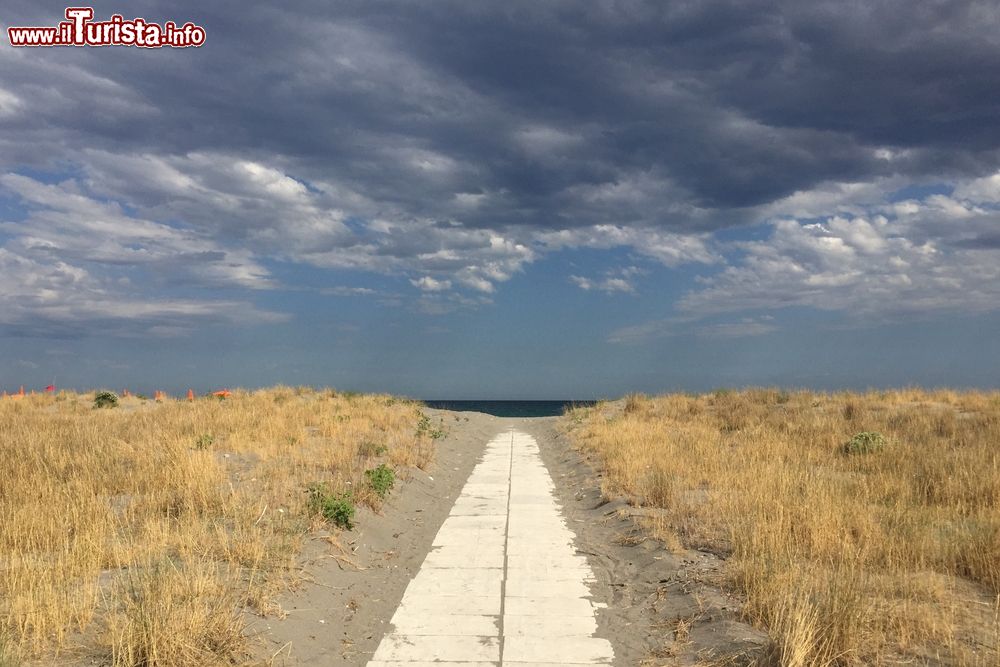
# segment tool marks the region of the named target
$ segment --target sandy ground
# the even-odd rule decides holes
[[[320,535],[308,541],[303,557],[305,583],[277,600],[288,615],[254,620],[257,654],[279,665],[365,665],[379,644],[411,578],[417,573],[438,531],[490,438],[512,426],[535,437],[568,521],[577,536],[576,549],[586,555],[598,581],[592,588],[595,600],[608,606],[599,612],[597,636],[610,640],[615,650],[615,665],[695,665],[720,655],[742,651],[752,655],[766,639],[762,634],[737,620],[738,604],[706,582],[718,570],[720,562],[714,555],[697,552],[671,553],[655,540],[644,538],[623,501],[601,499],[599,474],[571,448],[557,428],[557,418],[503,419],[481,414],[428,410],[435,422],[442,418],[449,434],[439,441],[435,463],[426,471],[415,470],[393,492],[380,515],[360,511],[355,529],[339,535],[350,561],[332,556],[343,553]]]

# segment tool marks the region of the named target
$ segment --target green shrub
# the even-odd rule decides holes
[[[353,526],[352,521],[355,513],[355,508],[353,496],[349,491],[338,493],[331,491],[327,483],[321,482],[310,485],[307,490],[309,496],[308,505],[311,512],[320,514],[328,521],[341,528],[350,530]]]
[[[194,448],[198,450],[205,450],[210,448],[214,444],[215,438],[213,434],[203,434],[198,436],[195,442]]]
[[[382,463],[378,467],[364,471],[369,485],[372,489],[379,497],[384,499],[388,494],[394,484],[395,476],[393,469]]]
[[[359,446],[359,454],[366,457],[380,456],[388,452],[388,448],[385,444],[372,441],[363,441]]]
[[[433,439],[438,439],[444,437],[446,433],[443,426],[443,420],[438,427],[434,427],[429,417],[425,414],[421,413],[420,419],[418,421],[416,432],[416,436],[427,435]]]
[[[117,407],[119,403],[119,397],[114,392],[108,391],[100,391],[95,394],[94,403],[94,408],[110,408]]]
[[[843,451],[847,454],[866,454],[876,452],[882,450],[886,443],[886,439],[881,433],[875,432],[859,432],[843,445]]]

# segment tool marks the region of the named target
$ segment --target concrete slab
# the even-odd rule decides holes
[[[406,595],[470,596],[475,597],[499,597],[501,593],[502,580],[485,577],[466,579],[457,579],[452,574],[455,570],[432,569],[428,572],[440,572],[442,577],[431,579],[426,577],[419,581],[415,580],[411,581],[406,590]]]
[[[507,665],[543,667],[610,664],[614,654],[610,642],[593,636],[597,629],[595,610],[600,607],[590,600],[589,585],[595,579],[584,555],[576,553],[573,532],[564,520],[554,494],[554,486],[532,437],[515,431],[493,438],[442,526],[419,572],[411,581],[392,620],[393,631],[384,636],[368,667],[429,667],[434,664],[455,667],[496,667]]]
[[[425,558],[423,567],[454,567],[477,568],[504,568],[504,552],[491,551],[471,548],[465,544],[453,545],[434,546]]]
[[[549,597],[564,596],[586,598],[590,596],[589,587],[582,579],[546,579],[534,577],[520,577],[516,579],[508,578],[505,584],[505,594],[510,597]]]
[[[525,616],[517,616],[505,615],[503,619],[503,636],[567,637],[590,637],[597,631],[597,622],[593,615],[564,617],[557,618],[537,615]]]
[[[385,661],[468,662],[499,662],[500,641],[494,637],[484,637],[449,635],[444,636],[408,635],[391,634],[384,637],[372,659]]]
[[[595,610],[600,608],[589,600],[582,598],[556,597],[507,597],[504,602],[504,614],[515,616],[531,615],[576,616],[594,615]]]
[[[449,662],[445,663],[434,661],[435,662],[423,661],[368,661],[368,667],[499,667],[499,662]]]
[[[607,640],[595,638],[565,637],[550,637],[546,638],[522,636],[505,636],[503,640],[503,664],[515,662],[537,662],[589,664],[606,663],[613,659],[613,651],[610,644]]]
[[[429,613],[461,615],[494,615],[499,616],[501,612],[501,601],[498,596],[480,597],[434,595],[423,594],[407,597],[405,595],[396,613],[415,614],[425,615]]]
[[[474,615],[435,614],[429,613],[417,615],[406,615],[402,618],[393,618],[394,634],[410,636],[415,635],[445,636],[452,635],[477,636],[486,636],[499,637],[499,616]]]

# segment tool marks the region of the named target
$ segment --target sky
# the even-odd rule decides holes
[[[208,37],[200,48],[81,47],[17,49],[0,42],[0,387],[107,387],[149,391],[301,384],[433,398],[586,399],[649,392],[757,385],[829,389],[903,386],[998,387],[1000,374],[1000,8],[995,2],[522,0],[498,2],[376,0],[258,3],[129,0],[94,4],[96,21],[113,15],[203,25]],[[6,0],[0,26],[57,25],[66,7],[46,0]]]

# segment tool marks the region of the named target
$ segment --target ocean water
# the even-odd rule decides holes
[[[444,409],[456,411],[469,411],[480,412],[500,417],[537,417],[558,416],[562,415],[565,409],[574,405],[581,406],[592,406],[596,401],[588,400],[424,400],[423,402],[430,408]]]

